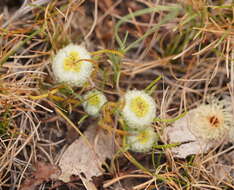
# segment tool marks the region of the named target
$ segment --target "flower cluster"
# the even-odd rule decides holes
[[[208,104],[203,104],[192,110],[185,117],[177,121],[172,125],[177,126],[172,129],[166,130],[171,133],[167,135],[171,142],[178,141],[178,139],[182,142],[187,142],[192,141],[193,143],[197,141],[202,142],[204,146],[204,150],[207,150],[207,143],[214,142],[227,137],[229,141],[234,142],[234,126],[232,108],[229,101],[227,99],[219,100],[213,97]],[[122,99],[124,104],[121,110],[121,115],[127,126],[126,131],[127,129],[129,135],[126,137],[126,141],[130,149],[137,152],[146,152],[150,150],[157,141],[156,133],[152,126],[156,113],[156,104],[153,98],[144,91],[138,90],[131,90],[126,92]],[[89,79],[93,70],[93,66],[90,53],[82,46],[71,44],[58,51],[58,52],[54,58],[52,67],[55,76],[58,82],[64,82],[77,87],[82,87]],[[82,104],[85,112],[94,117],[97,117],[102,107],[107,101],[106,96],[101,92],[97,90],[93,90],[86,93],[83,97],[83,102]],[[201,146],[196,146],[200,150],[188,150],[187,152],[192,153],[200,151],[201,153]]]
[[[124,106],[122,112],[123,119],[124,119],[129,129],[130,134],[127,138],[127,144],[129,145],[130,149],[136,152],[144,152],[149,151],[152,147],[155,142],[156,144],[156,134],[154,130],[151,125],[155,117],[156,111],[156,104],[152,97],[143,91],[136,90],[132,90],[127,92],[124,97]]]

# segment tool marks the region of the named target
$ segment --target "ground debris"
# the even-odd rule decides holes
[[[214,177],[220,182],[224,180],[228,181],[233,182],[234,176],[234,151],[231,151],[231,152],[223,154],[220,156],[218,158],[215,164],[211,164],[210,167],[211,170]]]
[[[70,175],[79,175],[83,182],[86,181],[91,181],[93,176],[98,176],[103,174],[104,170],[102,169],[102,165],[105,164],[105,160],[109,158],[111,159],[114,153],[113,143],[113,137],[101,129],[94,126],[90,126],[83,135],[86,137],[81,137],[70,145],[64,153],[61,158],[59,165],[62,171],[62,173],[59,179],[65,182],[70,181]]]
[[[35,168],[35,172],[32,173],[31,177],[25,179],[25,180],[21,186],[20,190],[33,190],[35,189],[37,185],[39,185],[44,182],[53,179],[57,179],[60,174],[61,174],[61,170],[56,166],[49,163],[47,163],[39,161],[36,165]]]

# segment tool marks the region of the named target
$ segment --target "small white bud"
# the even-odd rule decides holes
[[[83,105],[84,109],[89,115],[93,116],[97,116],[101,108],[107,101],[107,99],[105,95],[101,92],[97,90],[93,90],[88,92],[84,95],[84,100]]]

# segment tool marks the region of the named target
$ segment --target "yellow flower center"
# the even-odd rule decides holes
[[[100,99],[98,95],[99,94],[91,94],[88,99],[88,103],[93,106],[98,106],[100,103]]]
[[[147,142],[149,134],[148,134],[147,130],[143,130],[145,131],[141,131],[139,135],[137,136],[138,140],[141,144],[145,144]]]
[[[147,114],[149,110],[149,105],[147,101],[146,103],[146,100],[141,97],[137,97],[135,98],[131,101],[130,108],[132,112],[134,112],[137,117],[143,117]]]
[[[70,52],[66,58],[64,60],[64,70],[69,71],[81,72],[80,71],[82,63],[82,61],[77,61],[80,59],[79,54],[79,53],[75,51],[71,51],[73,52]]]

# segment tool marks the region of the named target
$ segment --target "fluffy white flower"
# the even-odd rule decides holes
[[[148,127],[142,130],[132,132],[132,134],[128,136],[127,137],[127,143],[129,147],[132,151],[139,152],[145,152],[150,151],[150,150],[152,147],[157,141],[157,137],[155,132],[153,128],[152,127]]]
[[[125,104],[122,113],[123,117],[127,124],[130,128],[140,129],[144,128],[152,123],[156,113],[156,104],[151,96],[150,96],[143,91],[136,90],[132,90],[127,92],[124,97]]]
[[[88,61],[78,61],[81,59],[91,59],[91,57],[88,51],[83,47],[78,45],[70,44],[62,49],[58,51],[58,52],[54,58],[52,68],[55,76],[58,81],[68,83],[73,86],[77,86],[79,87],[83,85],[88,79],[92,73],[93,67],[92,63]]]
[[[190,128],[192,133],[196,136],[203,139],[208,140],[219,140],[228,135],[231,129],[234,127],[232,110],[230,104],[226,99],[218,101],[220,100],[213,98],[212,99],[209,104],[203,104],[199,106],[195,109],[190,112],[192,112],[190,120]]]
[[[97,116],[102,106],[107,102],[107,98],[106,97],[102,92],[95,90],[93,90],[88,92],[84,95],[84,99],[83,106],[85,110],[88,114],[93,116]]]
[[[168,143],[183,143],[178,146],[171,149],[173,154],[177,157],[185,158],[189,155],[194,154],[200,154],[208,152],[212,148],[218,145],[222,140],[226,140],[222,143],[234,142],[234,126],[232,110],[231,103],[230,99],[226,97],[225,99],[220,101],[215,98],[211,98],[208,102],[210,104],[201,104],[196,108],[189,111],[186,116],[174,122],[172,126],[165,128],[164,133],[165,137],[168,139]]]

